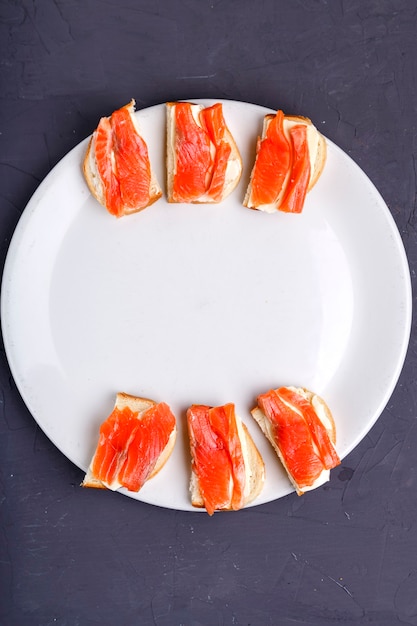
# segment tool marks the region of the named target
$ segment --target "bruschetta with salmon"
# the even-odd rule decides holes
[[[167,102],[167,159],[166,163],[167,177],[167,198],[169,203],[220,203],[235,189],[241,177],[242,163],[240,152],[224,118],[222,103],[217,103],[208,107],[188,102]]]
[[[335,448],[336,436],[336,429],[334,420],[329,408],[322,398],[306,389],[293,387],[280,387],[259,395],[257,399],[257,406],[250,412],[275,450],[299,496],[321,485],[329,480],[330,470],[340,464],[340,459]]]
[[[297,213],[302,212],[307,194],[317,182],[323,170],[326,160],[327,148],[325,139],[308,118],[284,115],[279,109],[276,114],[269,114],[264,117],[262,135],[258,138],[254,163],[243,204],[249,208],[271,213],[278,211]]]
[[[214,407],[203,405],[192,405],[187,412],[187,419],[191,456],[191,477],[190,484],[191,502],[194,507],[205,508],[209,515],[221,510],[238,510],[254,500],[260,493],[263,487],[265,478],[265,468],[263,460],[246,426],[236,414],[234,404],[229,403],[222,406]]]
[[[146,481],[153,477],[167,461],[174,447],[177,432],[176,419],[169,406],[163,402],[157,403],[152,400],[133,396],[118,392],[112,413],[100,426],[98,442],[86,475],[82,483],[83,487],[117,489],[124,487],[130,491],[137,492],[142,488]]]
[[[141,135],[138,121],[135,115],[135,102],[133,98],[130,103],[114,112],[108,117],[102,117],[90,140],[83,163],[83,170],[86,181],[93,196],[114,216],[120,217],[140,211],[157,201],[162,195],[162,190],[151,165],[147,143]]]

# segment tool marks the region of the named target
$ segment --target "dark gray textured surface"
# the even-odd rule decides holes
[[[22,402],[13,382],[3,350],[0,356],[0,617],[1,625],[137,625],[320,625],[335,624],[417,625],[417,508],[416,333],[414,327],[408,355],[398,386],[378,422],[360,444],[332,474],[331,483],[300,499],[296,495],[239,513],[213,516],[163,510],[118,495],[79,489],[82,474],[44,436]],[[94,130],[98,118],[135,97],[139,108],[168,100],[207,97],[243,100],[308,116],[362,167],[383,195],[395,219],[407,251],[413,283],[417,264],[416,224],[417,3],[410,0],[289,0],[285,1],[127,0],[3,0],[0,4],[0,174],[0,256],[2,265],[17,221],[35,189],[61,157]]]

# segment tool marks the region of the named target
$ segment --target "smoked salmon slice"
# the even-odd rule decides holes
[[[122,213],[122,205],[120,187],[119,181],[113,169],[112,159],[113,141],[113,136],[110,122],[108,118],[101,118],[95,134],[95,160],[103,188],[104,200],[106,205],[111,213],[118,215]]]
[[[300,412],[307,425],[316,448],[326,470],[330,469],[341,463],[328,432],[322,421],[319,418],[311,403],[301,394],[290,388],[283,387],[277,390],[277,394],[285,401],[291,405]]]
[[[209,137],[213,144],[217,147],[225,140],[225,136],[227,132],[227,128],[223,114],[223,108],[221,103],[217,103],[213,105],[202,109],[201,108],[200,117],[203,121]]]
[[[314,449],[312,437],[304,417],[284,403],[276,391],[273,390],[258,397],[258,404],[272,424],[272,431],[284,461],[285,466],[297,484],[311,486],[320,475],[323,469],[323,464],[320,457]]]
[[[245,467],[241,442],[240,441],[235,413],[235,408],[234,404],[230,403],[223,406],[211,409],[210,414],[210,420],[213,431],[219,434],[219,436],[223,435],[230,459],[233,484],[233,490],[231,502],[231,508],[237,510],[242,507],[243,503],[245,479]]]
[[[234,404],[229,403],[222,406],[214,407],[203,405],[193,405],[186,411],[192,461],[192,475],[190,487],[193,506],[205,507],[210,516],[217,510],[238,510],[258,495],[263,485],[264,477],[264,466],[263,461],[249,433],[236,414]]]
[[[287,212],[300,213],[303,208],[309,184],[311,172],[307,135],[307,127],[304,125],[298,125],[290,128],[289,132],[291,141],[293,155],[291,172],[286,191],[279,210]]]
[[[254,162],[249,183],[243,203],[246,207],[272,213],[278,211],[301,213],[304,207],[307,192],[314,186],[323,171],[327,154],[326,140],[308,118],[288,116],[284,115],[283,111],[279,110],[274,114],[269,114],[264,117],[262,136],[258,137]]]
[[[231,152],[231,147],[226,142],[222,142],[217,148],[215,158],[214,157],[213,169],[210,183],[207,190],[207,195],[215,202],[221,202],[223,191],[225,183],[226,172],[229,159]]]
[[[208,196],[212,198],[215,202],[221,201],[226,178],[227,168],[232,151],[232,146],[227,140],[228,129],[227,129],[223,114],[223,109],[221,103],[217,103],[209,107],[202,109],[200,116],[206,129],[212,143],[215,147],[215,155],[212,169],[210,182],[207,191]]]
[[[162,191],[151,167],[148,146],[138,130],[138,123],[135,117],[135,103],[133,99],[129,104],[113,112],[110,117],[102,118],[92,136],[84,159],[83,166],[84,175],[91,192],[98,201],[112,214],[118,217],[139,211],[147,207],[161,197]]]
[[[146,143],[135,129],[128,105],[114,112],[110,118],[112,133],[114,157],[115,161],[115,174],[119,182],[121,201],[126,210],[147,206],[150,200],[151,172],[148,150]]]
[[[167,193],[169,202],[197,203],[218,203],[230,194],[239,182],[242,170],[242,163],[239,151],[224,118],[222,103],[217,103],[208,107],[188,102],[167,102]]]
[[[329,470],[340,464],[340,459],[334,447],[335,437],[335,426],[333,418],[327,406],[319,396],[302,388],[282,387],[267,392],[258,396],[258,406],[250,412],[275,449],[299,495],[305,491],[316,487],[329,479]]]
[[[133,492],[138,492],[149,478],[155,474],[166,461],[172,450],[176,434],[176,420],[169,406],[163,402],[159,403],[125,394],[118,394],[115,406],[111,414],[100,426],[98,443],[83,485],[93,487],[106,487],[113,490],[123,487]]]
[[[283,123],[284,115],[282,111],[278,111],[275,116],[269,116],[267,124],[265,137],[261,140],[258,139],[256,160],[251,180],[252,190],[252,203],[256,206],[267,205],[271,205],[277,202],[279,197],[288,178],[290,171],[292,158],[291,147],[284,133]]]
[[[190,103],[178,103],[175,108],[175,125],[176,129],[175,152],[177,157],[173,185],[173,202],[189,202],[204,195],[207,188],[212,164],[209,136],[194,118]]]

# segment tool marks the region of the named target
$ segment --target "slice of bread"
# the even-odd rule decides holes
[[[240,180],[242,172],[242,161],[240,153],[234,138],[224,120],[224,133],[222,140],[230,149],[230,154],[227,160],[224,182],[219,195],[213,195],[210,189],[218,147],[210,138],[202,116],[204,109],[203,105],[185,102],[167,102],[166,107],[167,118],[166,151],[167,198],[170,203],[183,202],[201,204],[201,203],[216,204],[221,202],[234,191]],[[204,190],[195,193],[191,192],[187,195],[179,195],[175,188],[175,178],[178,172],[179,152],[181,145],[176,120],[176,110],[178,106],[185,106],[189,107],[193,119],[196,125],[205,135],[209,143],[211,158],[204,173],[206,177],[206,185]],[[212,106],[221,106],[217,104]]]
[[[287,473],[290,480],[299,495],[316,488],[329,480],[330,470],[323,467],[322,471],[319,477],[311,485],[302,484],[297,481],[287,465],[281,447],[281,443],[279,434],[279,430],[275,429],[272,421],[263,411],[258,404],[251,412],[252,416],[258,424],[264,434],[270,442]],[[300,397],[307,401],[312,408],[327,432],[329,438],[334,447],[336,441],[336,425],[332,414],[329,408],[323,399],[316,394],[304,388],[292,387],[285,388],[300,395]],[[284,398],[283,402],[298,413],[301,413],[297,408],[289,403]],[[334,450],[335,464],[341,463]],[[279,392],[279,388],[275,391]]]
[[[238,438],[238,444],[242,452],[244,467],[244,475],[243,498],[238,508],[242,508],[256,499],[263,489],[265,478],[265,467],[264,462],[249,432],[247,427],[234,411],[234,416]],[[191,502],[194,507],[201,508],[206,508],[206,503],[200,485],[198,470],[195,460],[194,451],[196,446],[203,445],[197,433],[192,424],[188,413],[187,412],[191,455],[192,456],[190,486],[190,490]],[[230,501],[215,510],[239,510],[232,505],[233,491],[233,485],[231,480],[230,487]],[[210,409],[213,407],[205,407]]]
[[[141,134],[138,120],[135,114],[135,102],[132,98],[130,103],[113,113],[110,117],[101,119],[89,142],[83,163],[83,173],[90,191],[97,201],[116,217],[127,215],[140,211],[156,202],[162,195],[162,191],[151,164],[146,143]],[[136,199],[130,200],[121,194],[116,208],[113,202],[111,195],[108,191],[109,181],[104,179],[100,173],[100,168],[97,157],[97,142],[99,133],[107,133],[108,143],[107,156],[111,165],[112,185],[116,188],[119,183],[118,176],[118,151],[121,144],[118,140],[117,129],[112,129],[112,116],[122,111],[128,114],[127,121],[130,120],[129,131],[132,138],[138,144],[137,151],[142,150],[149,169],[146,178],[147,193]],[[144,178],[133,169],[126,179],[130,188],[142,189],[144,185]]]
[[[126,407],[134,414],[137,420],[142,420],[150,408],[158,406],[155,401],[148,399],[134,396],[121,392],[116,395],[114,408],[122,412]],[[171,454],[175,444],[177,431],[175,419],[172,415],[172,428],[166,443],[157,458],[153,462],[152,468],[146,480],[148,480],[157,474],[167,461]],[[95,457],[97,453],[98,446],[92,458],[84,479],[81,485],[84,487],[98,488],[115,490],[123,486],[116,480],[111,483],[107,483],[101,480],[95,475],[93,470]]]
[[[307,191],[311,190],[317,182],[321,175],[327,158],[327,145],[324,137],[313,124],[309,118],[298,116],[284,116],[283,123],[283,129],[285,137],[290,144],[290,130],[293,126],[302,125],[306,126],[306,132],[310,164],[310,176],[308,184]],[[253,197],[253,189],[252,184],[255,171],[255,167],[262,143],[266,136],[269,124],[275,118],[275,114],[269,114],[264,117],[261,137],[258,139],[254,163],[243,203],[246,207],[272,213],[280,209],[283,200],[288,186],[291,175],[291,168],[289,168],[283,185],[281,190],[273,202],[268,204],[260,204],[256,202]]]

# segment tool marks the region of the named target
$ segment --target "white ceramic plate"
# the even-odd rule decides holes
[[[83,179],[81,164],[88,140],[76,147],[52,170],[28,204],[17,227],[7,257],[2,286],[2,328],[11,371],[25,403],[44,432],[68,458],[85,471],[95,448],[100,424],[111,412],[116,392],[121,391],[169,403],[178,418],[179,434],[174,452],[163,470],[136,495],[121,491],[141,501],[175,509],[193,510],[188,500],[189,458],[184,420],[185,409],[194,402],[215,405],[233,401],[265,459],[267,476],[263,492],[254,504],[270,501],[293,491],[285,474],[249,413],[257,395],[275,386],[291,384],[307,387],[322,395],[331,407],[337,425],[339,454],[343,457],[365,436],[384,408],[399,377],[408,344],[411,315],[410,275],[402,242],[389,210],[370,180],[349,157],[329,141],[327,162],[323,175],[308,197],[302,215],[279,213],[270,215],[244,208],[242,203],[252,163],[256,138],[268,109],[245,103],[224,101],[224,115],[241,151],[245,168],[239,187],[225,202],[217,206],[170,205],[163,199],[141,213],[116,220],[92,198]],[[165,105],[159,105],[137,113],[159,181],[164,183]]]

